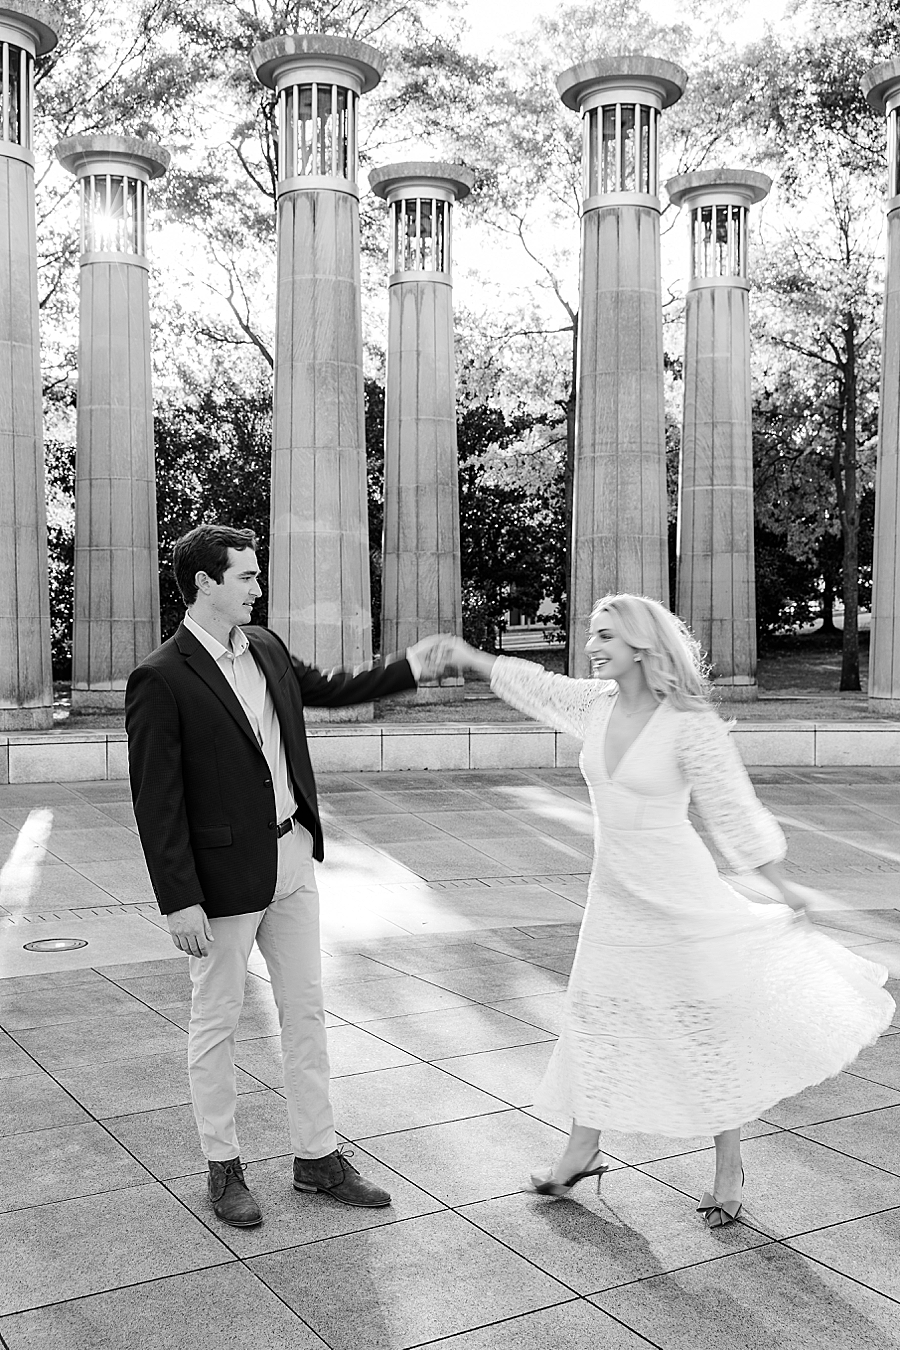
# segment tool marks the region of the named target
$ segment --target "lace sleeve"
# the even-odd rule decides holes
[[[583,740],[588,716],[599,700],[609,696],[614,687],[612,682],[592,679],[577,679],[548,672],[533,662],[501,656],[495,662],[491,678],[491,687],[502,699],[535,719]]]
[[[682,771],[690,786],[692,799],[719,850],[731,869],[743,872],[783,858],[786,851],[785,838],[774,817],[759,802],[742,761],[725,725],[711,709],[708,713],[684,714],[678,735],[677,752]]]

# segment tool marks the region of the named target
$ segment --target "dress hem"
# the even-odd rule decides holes
[[[742,1126],[760,1117],[761,1112],[766,1111],[810,1088],[833,1079],[853,1064],[863,1050],[874,1046],[892,1023],[895,1010],[889,1012],[878,1030],[838,1067],[820,1076],[800,1083],[772,1099],[768,1096],[756,1106],[749,1106],[739,1121],[732,1120],[728,1123],[703,1123],[678,1132],[644,1121],[640,1125],[632,1119],[608,1117],[602,1124],[586,1121],[571,1105],[560,1109],[557,1103],[538,1097],[533,1107],[554,1114],[565,1115],[587,1129],[614,1130],[624,1133],[653,1134],[675,1139],[692,1138],[698,1135],[716,1135]],[[889,975],[886,970],[882,987]]]

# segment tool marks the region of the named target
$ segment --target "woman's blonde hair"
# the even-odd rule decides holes
[[[698,642],[683,621],[659,602],[646,596],[623,593],[608,595],[597,601],[592,612],[592,621],[602,610],[614,615],[616,635],[640,653],[645,677],[650,690],[659,701],[667,699],[674,708],[686,711],[708,707],[710,698],[708,669]]]

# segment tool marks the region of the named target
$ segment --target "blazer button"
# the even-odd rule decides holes
[[[263,785],[271,785],[272,781],[269,777],[263,781]]]
[[[269,822],[268,823],[268,827],[271,831],[272,830],[276,828],[276,822],[272,821],[271,821]]]

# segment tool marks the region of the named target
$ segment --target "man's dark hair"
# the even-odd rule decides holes
[[[203,570],[220,585],[228,566],[228,550],[244,551],[248,549],[257,550],[256,534],[249,528],[238,528],[215,524],[203,524],[191,530],[176,541],[172,555],[172,569],[180,592],[186,606],[193,604],[197,596],[196,573]]]

